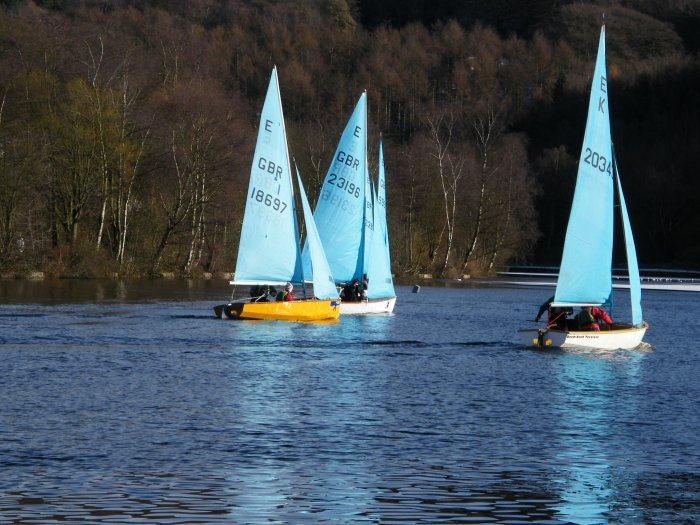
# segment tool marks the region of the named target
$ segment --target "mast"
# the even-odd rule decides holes
[[[365,157],[364,168],[363,181],[365,189],[364,194],[363,219],[362,239],[361,244],[363,249],[359,256],[361,257],[362,261],[359,266],[360,270],[359,275],[360,282],[362,282],[362,278],[366,270],[365,265],[367,250],[367,206],[368,200],[366,180],[368,176],[367,142],[366,137],[368,132],[367,127],[367,112],[366,107],[367,103],[366,101],[364,116],[365,141],[364,146],[364,159]],[[366,89],[362,91],[366,98],[367,94]]]
[[[368,230],[369,226],[368,219],[368,204],[371,204],[372,210],[374,205],[373,200],[373,193],[370,182],[370,176],[368,166],[368,150],[367,143],[368,127],[367,108],[368,104],[366,99],[364,114],[364,126],[365,132],[364,139],[364,196],[363,219],[362,244],[363,250],[359,255],[362,259],[360,266],[359,279],[362,283],[363,278],[367,271],[367,259],[369,255],[370,243],[368,243]],[[362,92],[367,100],[367,91],[366,89]],[[372,213],[372,227],[374,227],[374,216]]]
[[[297,205],[291,168],[291,161],[289,153],[286,130],[286,125],[283,113],[278,76],[276,74],[277,86],[277,92],[280,110],[282,114],[282,129],[284,140],[284,146],[285,158],[288,171],[291,190],[293,213],[292,211],[295,239],[295,243],[297,250],[297,259],[295,273],[298,268],[301,279],[303,296],[306,298],[305,284],[303,266],[301,259],[301,238],[298,220]],[[277,71],[276,65],[272,68]]]
[[[303,248],[303,245],[298,222],[297,199],[295,194],[293,191],[294,221],[298,251],[299,264],[301,280],[302,292],[305,300],[307,298],[306,291],[306,284],[303,261],[301,260]],[[300,173],[295,159],[294,160],[295,168],[297,175]],[[294,188],[293,183],[291,188]],[[291,175],[291,169],[290,171],[290,177]],[[312,266],[312,272],[313,270],[313,264]],[[308,233],[308,226],[307,231]]]

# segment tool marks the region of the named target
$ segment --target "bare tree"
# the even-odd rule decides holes
[[[174,187],[168,196],[161,190],[157,191],[159,203],[166,219],[160,235],[160,240],[151,259],[150,274],[155,274],[160,264],[163,253],[173,233],[187,217],[193,204],[192,193],[192,186],[195,175],[192,163],[188,161],[186,152],[179,151],[179,143],[185,139],[185,132],[181,126],[172,130],[171,145],[171,151],[174,174]]]
[[[455,117],[453,111],[443,112],[435,116],[427,116],[426,121],[428,125],[434,149],[432,156],[437,162],[439,179],[442,193],[444,209],[444,224],[440,234],[440,240],[446,231],[446,247],[443,262],[441,266],[440,275],[444,276],[446,274],[454,241],[455,225],[458,184],[462,177],[465,159],[450,151],[450,147],[453,141],[455,124]]]
[[[189,161],[192,167],[193,178],[191,188],[191,201],[193,205],[191,217],[191,229],[190,246],[187,258],[182,269],[188,274],[193,264],[201,259],[205,236],[205,218],[206,207],[210,198],[208,184],[208,152],[213,140],[213,134],[207,127],[206,119],[199,119],[193,126]]]
[[[477,113],[472,124],[480,159],[480,166],[478,188],[478,197],[476,202],[473,228],[464,253],[461,270],[466,271],[469,264],[481,239],[484,217],[486,208],[488,185],[489,180],[498,169],[498,165],[493,165],[492,152],[502,132],[502,122],[501,117],[503,104],[496,110],[491,104],[487,104],[483,111]]]

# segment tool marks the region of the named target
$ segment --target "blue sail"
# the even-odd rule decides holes
[[[568,225],[555,297],[555,304],[603,304],[610,301],[612,289],[613,202],[613,167],[605,60],[605,27],[601,31],[597,59],[592,84],[586,127],[578,171],[576,186]]]
[[[375,255],[373,250],[375,222],[374,221],[374,198],[375,194],[370,175],[367,158],[365,164],[365,179],[364,188],[365,202],[364,217],[360,256],[358,259],[355,275],[363,277],[367,273],[369,265]]]
[[[277,72],[274,67],[271,77],[261,115],[257,141],[252,164],[237,259],[234,282],[238,284],[267,283],[285,283],[301,273],[298,240],[290,166]]]
[[[312,212],[297,167],[297,177],[303,212],[306,229],[307,244],[309,249],[312,275],[305,275],[306,279],[312,278],[313,284],[314,296],[319,299],[334,299],[338,298],[338,294],[323,247],[318,232]]]
[[[348,282],[355,278],[361,278],[364,264],[364,246],[363,248],[366,172],[366,136],[367,120],[366,93],[363,92],[344,130],[323,183],[314,214],[316,224],[333,275],[338,282]],[[309,267],[309,256],[307,246],[304,250],[305,269]]]
[[[616,179],[623,225],[629,278],[632,318],[632,323],[636,326],[641,325],[643,321],[641,303],[641,285],[636,250],[630,222],[627,210],[625,198],[623,193],[617,165],[615,160],[615,177]]]
[[[386,202],[385,175],[383,153],[383,145],[380,140],[379,149],[379,156],[377,190],[374,199],[374,228],[371,255],[367,269],[367,274],[369,278],[368,299],[379,299],[395,297],[391,267],[391,263],[386,214]]]

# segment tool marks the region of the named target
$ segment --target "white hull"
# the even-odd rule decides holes
[[[393,312],[396,300],[396,296],[391,298],[372,300],[367,300],[359,302],[340,302],[340,315],[355,315],[370,314],[389,313]]]
[[[542,347],[549,346],[564,348],[592,348],[612,350],[619,349],[633,349],[639,346],[648,328],[648,323],[644,323],[640,327],[617,327],[611,330],[591,331],[566,331],[551,329],[543,332],[543,336],[539,338],[539,331],[535,329],[524,329],[518,331],[521,341],[528,346]]]

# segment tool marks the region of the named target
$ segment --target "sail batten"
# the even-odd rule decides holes
[[[272,72],[262,111],[251,171],[235,271],[236,282],[274,283],[290,281],[300,274],[300,261],[292,182],[277,71],[275,67]]]
[[[607,79],[605,61],[605,26],[600,35],[597,59],[592,82],[587,121],[581,153],[573,201],[565,239],[563,254],[555,296],[555,304],[605,304],[610,301],[612,290],[613,203],[614,190],[613,181],[613,164],[608,103]]]

